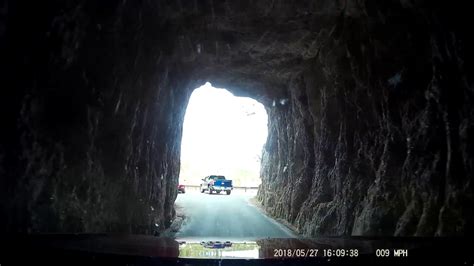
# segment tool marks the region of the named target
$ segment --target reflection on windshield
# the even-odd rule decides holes
[[[179,244],[179,257],[184,258],[250,258],[259,258],[259,250],[260,248],[256,242],[232,243],[232,246],[217,249],[205,247],[202,243],[194,243],[184,242]]]

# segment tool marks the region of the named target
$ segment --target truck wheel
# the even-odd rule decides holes
[[[225,192],[227,193],[225,194],[230,195],[231,193],[231,191],[229,190]]]
[[[206,191],[203,189],[201,189],[201,193],[204,193]]]

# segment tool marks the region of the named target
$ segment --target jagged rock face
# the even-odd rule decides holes
[[[421,10],[416,11],[394,3],[385,9],[373,1],[365,6],[358,17],[342,16],[332,34],[317,41],[321,46],[317,56],[302,73],[294,76],[288,87],[288,104],[268,108],[270,120],[270,131],[263,158],[262,169],[263,184],[259,192],[259,198],[271,214],[289,221],[304,235],[373,235],[420,236],[473,234],[472,144],[473,128],[472,109],[472,69],[466,59],[471,56],[463,36],[463,29],[456,19],[451,22],[459,28],[448,28],[446,17],[435,17],[431,22]]]
[[[11,1],[6,5],[7,23],[1,58],[7,58],[1,72],[7,73],[7,85],[2,92],[2,125],[0,153],[2,160],[1,223],[3,231],[38,232],[121,232],[152,233],[168,227],[174,214],[173,204],[176,197],[177,178],[179,174],[180,143],[183,117],[189,96],[185,89],[176,94],[175,88],[186,88],[185,70],[176,71],[175,65],[160,56],[162,48],[144,37],[146,31],[135,16],[145,7],[109,3],[97,4],[92,2],[72,4],[58,3],[50,6],[38,3],[26,6]],[[153,28],[152,21],[146,26]],[[169,44],[162,42],[163,47]]]
[[[269,137],[263,154],[262,183],[258,197],[268,212],[293,224],[305,235],[449,235],[472,234],[472,145],[472,55],[468,29],[463,28],[468,8],[419,1],[332,1],[321,1],[153,1],[76,1],[54,4],[5,2],[0,9],[1,73],[6,75],[0,101],[2,128],[0,135],[0,227],[2,231],[51,232],[119,232],[152,233],[167,227],[174,214],[173,207],[179,170],[180,142],[185,109],[192,90],[207,81],[216,86],[227,88],[237,95],[254,97],[265,105],[269,115]]]

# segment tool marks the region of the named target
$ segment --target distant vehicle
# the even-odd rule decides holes
[[[228,247],[232,247],[232,242],[228,241],[223,242],[219,241],[210,241],[206,242],[202,241],[200,244],[204,247],[207,248],[218,249],[222,249]]]
[[[179,184],[178,187],[178,193],[181,192],[181,193],[185,193],[185,185]]]
[[[200,187],[201,193],[203,193],[208,190],[210,195],[214,192],[219,193],[222,191],[225,191],[227,195],[230,195],[233,188],[232,184],[232,180],[228,180],[224,177],[226,176],[218,175],[211,175],[202,179],[203,182]]]

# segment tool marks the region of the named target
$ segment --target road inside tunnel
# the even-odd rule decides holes
[[[256,190],[236,190],[231,195],[200,193],[197,191],[191,191],[184,194],[179,194],[176,203],[178,210],[183,212],[186,216],[183,224],[179,231],[175,235],[176,239],[195,239],[202,241],[207,239],[212,240],[233,241],[241,239],[246,241],[268,238],[292,238],[296,237],[294,233],[283,225],[262,213],[260,209],[253,204],[252,199],[256,194]]]

